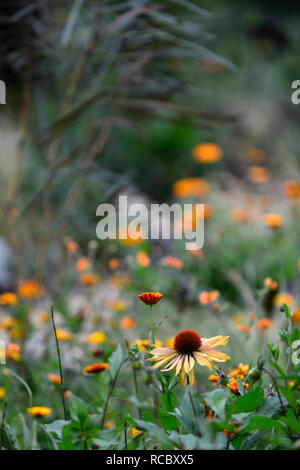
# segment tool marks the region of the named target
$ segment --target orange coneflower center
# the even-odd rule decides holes
[[[191,354],[191,353],[196,351],[200,349],[201,343],[201,339],[199,335],[195,332],[193,330],[187,329],[186,330],[182,330],[175,338],[174,343],[174,347],[177,352],[183,354]]]

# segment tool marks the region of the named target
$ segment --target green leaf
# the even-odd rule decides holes
[[[285,315],[287,319],[291,319],[291,315],[290,310],[287,304],[284,304],[283,307]]]
[[[237,380],[237,385],[238,391],[240,395],[245,395],[245,392],[242,380],[238,377]]]
[[[71,395],[70,411],[72,419],[79,422],[81,429],[84,429],[87,423],[88,419],[88,409],[86,403],[80,398],[73,395]]]
[[[240,396],[229,405],[227,407],[228,412],[230,415],[244,412],[248,412],[255,411],[263,403],[264,397],[264,392],[262,388],[258,387],[254,390],[249,392],[243,396]]]
[[[163,448],[169,450],[174,448],[174,444],[175,444],[168,436],[164,430],[159,426],[153,423],[147,422],[140,420],[134,420],[136,425],[138,429],[147,431],[155,440],[157,442],[163,446]]]
[[[254,430],[265,430],[270,429],[283,430],[283,427],[281,423],[277,420],[275,420],[265,416],[256,416],[252,417],[249,423],[246,427],[243,428],[243,432],[248,432]]]
[[[124,353],[120,345],[116,348],[116,349],[111,355],[108,360],[109,366],[109,373],[112,379],[114,378],[116,374],[124,359]]]
[[[205,401],[209,407],[213,410],[215,414],[219,416],[222,420],[226,420],[226,403],[228,399],[229,395],[227,390],[222,388],[219,388],[207,393],[205,393],[204,397]]]
[[[168,391],[162,395],[160,400],[163,408],[168,411],[174,412],[175,409],[177,404],[177,399],[175,394],[171,391]]]
[[[68,424],[70,423],[70,421],[60,420],[56,420],[51,423],[47,424],[44,425],[45,431],[49,434],[50,434],[54,435],[57,439],[61,440],[62,438],[63,427]]]
[[[297,409],[298,406],[297,401],[297,393],[296,395],[295,391],[289,390],[286,388],[282,386],[278,386],[279,391],[282,393],[290,405],[293,409]]]

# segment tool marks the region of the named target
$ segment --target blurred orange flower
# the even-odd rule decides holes
[[[55,384],[59,384],[61,383],[61,379],[59,375],[51,373],[48,373],[48,377],[51,382]]]
[[[136,258],[137,261],[139,265],[143,267],[147,267],[150,266],[151,262],[149,257],[146,252],[141,251],[137,253]]]
[[[128,228],[124,228],[119,230],[119,235],[117,239],[117,240],[124,245],[129,246],[134,246],[141,243],[142,241],[142,233],[139,231],[135,231],[133,236],[129,233]]]
[[[216,290],[214,290],[210,292],[205,291],[201,292],[198,297],[199,301],[202,305],[206,305],[214,301],[218,298],[219,294],[220,293]]]
[[[300,308],[295,308],[293,312],[292,319],[293,322],[300,322]]]
[[[108,263],[110,269],[115,270],[119,268],[119,260],[116,258],[111,258]]]
[[[21,349],[19,345],[15,343],[9,343],[6,349],[5,353],[5,357],[8,359],[10,359],[19,362],[21,359],[21,355],[20,353]],[[3,351],[1,351],[1,356],[3,355]]]
[[[69,341],[73,339],[73,334],[70,332],[62,329],[58,329],[56,330],[57,338],[60,341]]]
[[[257,165],[261,164],[265,159],[265,153],[261,149],[255,148],[250,148],[247,153],[247,156],[249,160],[253,163]]]
[[[83,273],[80,278],[80,282],[84,285],[90,285],[88,286],[96,285],[100,282],[100,278],[97,274],[91,273]]]
[[[36,417],[46,417],[53,411],[49,408],[47,407],[38,406],[34,406],[36,407],[28,408],[27,411],[28,413]]]
[[[267,183],[270,179],[270,174],[269,170],[265,167],[261,166],[253,166],[249,168],[247,175],[248,179],[252,182],[258,184]]]
[[[126,304],[123,300],[117,299],[110,299],[112,300],[108,300],[107,303],[108,308],[113,309],[111,310],[121,311],[125,310],[126,306]]]
[[[78,272],[82,272],[87,270],[90,267],[91,263],[90,259],[87,257],[81,257],[77,260],[76,265],[76,269]]]
[[[93,332],[87,336],[87,342],[91,344],[101,344],[106,341],[106,335],[101,331],[96,331],[94,332]]]
[[[133,318],[129,316],[126,316],[121,319],[120,324],[121,328],[125,329],[129,329],[134,328],[137,324],[137,323]]]
[[[294,180],[289,180],[291,181],[286,181],[284,185],[284,194],[288,197],[292,199],[298,199],[300,196],[300,184],[299,182]]]
[[[267,277],[269,278],[265,278],[264,282],[265,283],[263,284],[271,290],[277,290],[278,286],[278,282],[273,280],[271,279],[273,278]]]
[[[36,298],[42,296],[44,292],[43,286],[37,281],[33,279],[27,279],[29,280],[24,280],[19,283],[18,288],[18,295],[22,298]]]
[[[281,215],[272,213],[270,213],[264,215],[264,224],[267,226],[274,228],[280,228],[283,224],[283,219]]]
[[[267,318],[262,318],[256,322],[256,325],[258,329],[262,329],[263,330],[268,329],[273,326],[274,323],[270,320]]]
[[[231,211],[231,217],[234,222],[239,223],[245,223],[249,221],[250,219],[250,214],[247,210],[240,207],[237,207]]]
[[[77,251],[78,247],[78,243],[76,241],[69,239],[71,240],[67,240],[66,244],[67,252],[70,254],[75,253],[73,252]]]
[[[283,293],[279,293],[274,297],[273,302],[274,306],[279,307],[280,307],[284,304],[286,304],[289,306],[293,306],[294,304],[294,297],[290,294],[287,292],[281,292]]]
[[[184,178],[179,180],[174,183],[172,187],[172,191],[175,196],[179,198],[185,198],[191,196],[201,196],[205,194],[209,189],[209,185],[204,179],[197,177],[193,177],[189,178]]]
[[[4,293],[0,295],[0,304],[3,305],[15,305],[18,303],[18,299],[15,293],[11,292],[4,292]]]
[[[95,363],[90,365],[89,365],[84,368],[84,373],[87,374],[97,374],[102,372],[108,369],[108,363]]]
[[[238,324],[236,328],[238,328],[236,329],[245,333],[251,333],[252,330],[251,327],[249,327],[243,324]]]
[[[228,384],[227,382],[227,386],[234,394],[239,395],[237,383],[237,380],[234,378],[232,378]],[[248,387],[248,384],[247,384],[243,382],[243,387],[245,391]]]
[[[166,257],[162,259],[162,263],[166,266],[171,267],[175,269],[181,269],[183,266],[183,262],[177,258],[176,258],[172,256],[166,256]]]
[[[198,145],[193,148],[192,153],[193,157],[197,162],[202,163],[213,163],[221,159],[223,153],[221,147],[213,143],[204,143]]]

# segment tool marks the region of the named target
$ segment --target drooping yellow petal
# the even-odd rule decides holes
[[[191,368],[188,374],[189,380],[189,384],[192,386],[194,382],[194,370],[195,369]]]
[[[181,356],[177,364],[176,369],[176,376],[180,373],[183,362],[184,357],[182,356]]]
[[[177,364],[180,359],[180,355],[177,356],[171,360],[169,364],[168,364],[166,368],[160,370],[164,371],[168,371],[174,368]]]
[[[202,342],[200,350],[203,351],[205,350],[214,348],[218,346],[222,346],[226,345],[229,340],[230,337],[228,336],[223,336],[219,335],[214,337],[208,338],[202,338]]]
[[[195,351],[194,356],[199,365],[207,367],[211,370],[213,369],[213,367],[211,363],[207,358],[203,356],[201,352],[196,352]]]
[[[157,362],[157,363],[152,366],[152,369],[156,369],[168,362],[177,355],[176,354],[175,352],[174,354],[170,354],[166,356],[162,359]]]
[[[190,370],[189,368],[190,372],[193,368],[195,364],[195,360],[192,355],[191,357],[190,355],[189,361],[190,365]]]
[[[230,359],[231,359],[230,356],[224,353],[218,351],[212,350],[208,350],[205,352],[205,356],[210,360],[216,361],[219,362],[224,362]]]
[[[189,356],[187,355],[185,355],[184,362],[184,369],[187,374],[188,374],[190,368],[189,361]]]

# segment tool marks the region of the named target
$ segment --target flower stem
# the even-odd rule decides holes
[[[60,375],[60,387],[62,400],[64,415],[64,419],[67,420],[67,414],[65,401],[64,392],[65,394],[64,385],[62,369],[59,342],[58,341],[56,329],[54,318],[54,314],[53,305],[51,305],[51,316],[54,333],[56,342],[56,346],[58,358]]]
[[[150,310],[151,324],[152,340],[154,346],[155,344],[154,331],[154,327],[153,316],[152,305],[150,305]]]
[[[129,358],[125,358],[121,363],[116,372],[110,387],[108,393],[104,406],[102,416],[100,423],[100,429],[102,430],[104,426],[105,422],[106,415],[108,407],[109,401],[110,399],[115,386],[122,367],[127,360]]]
[[[195,420],[197,424],[199,437],[201,437],[201,435],[199,423],[197,416],[195,407],[192,396],[190,389],[190,385],[188,383],[188,393],[190,400],[194,416]]]

